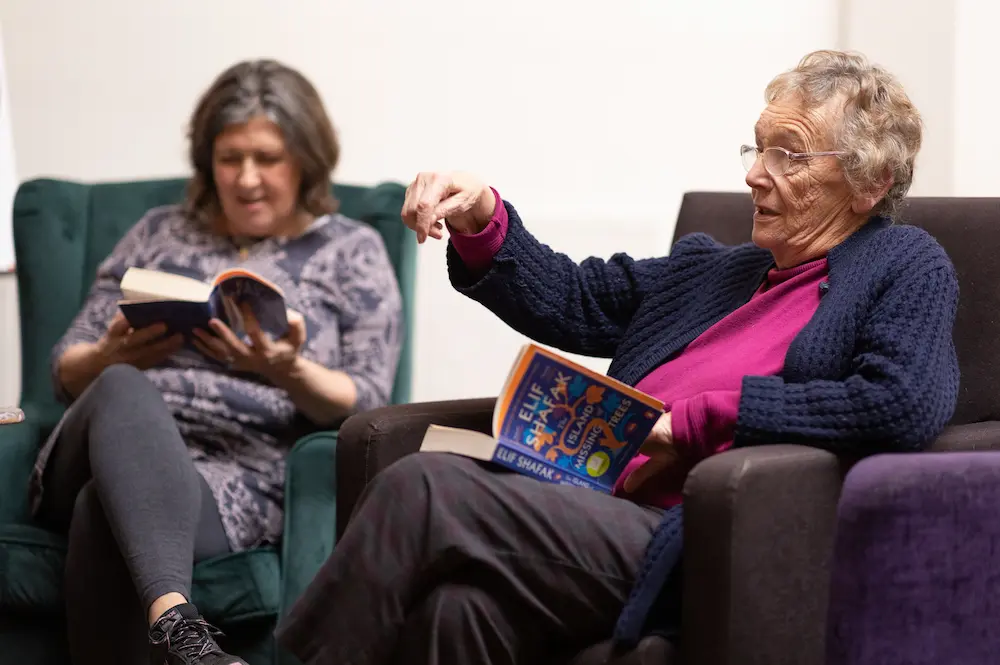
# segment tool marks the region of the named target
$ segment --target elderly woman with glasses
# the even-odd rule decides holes
[[[535,341],[580,354],[613,358],[609,374],[662,400],[669,407],[611,495],[575,487],[547,484],[458,456],[431,452],[407,456],[372,479],[333,555],[279,629],[279,639],[307,664],[564,662],[582,648],[608,638],[626,651],[649,631],[678,638],[681,491],[687,473],[699,461],[735,446],[800,443],[851,456],[922,449],[941,432],[956,407],[959,373],[951,334],[958,299],[955,271],[943,249],[923,230],[893,222],[910,185],[921,138],[921,118],[896,78],[856,53],[814,52],[767,85],[765,107],[755,127],[755,144],[740,149],[754,205],[752,243],[731,248],[699,233],[682,238],[667,258],[636,260],[624,255],[576,263],[534,239],[511,204],[467,174],[420,173],[409,189],[402,217],[421,242],[449,230],[448,265],[453,286]]]

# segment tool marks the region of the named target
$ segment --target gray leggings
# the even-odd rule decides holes
[[[111,644],[120,644],[121,662],[138,662],[146,648],[146,613],[153,600],[166,593],[179,592],[190,598],[193,562],[230,552],[217,506],[205,481],[197,471],[174,420],[157,388],[138,370],[128,365],[116,365],[104,371],[70,407],[44,474],[44,491],[38,519],[54,530],[68,534],[65,589],[70,646],[75,664],[119,662],[108,652]]]

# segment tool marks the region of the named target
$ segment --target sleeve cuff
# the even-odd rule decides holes
[[[509,222],[507,211],[498,192],[491,187],[495,200],[495,206],[493,216],[485,228],[477,234],[465,234],[459,233],[449,226],[450,242],[467,268],[474,271],[488,269],[491,265],[494,257],[499,251],[506,237]]]
[[[675,448],[684,457],[698,461],[723,450],[731,446],[739,410],[740,390],[708,391],[688,398],[675,401],[671,406],[672,418],[671,422]]]
[[[698,441],[692,440],[696,433],[704,431],[705,425],[704,418],[698,419],[698,409],[691,409],[691,399],[682,399],[674,402],[671,406],[671,424],[674,446],[684,458],[697,458],[701,447]],[[701,415],[704,416],[703,409]]]

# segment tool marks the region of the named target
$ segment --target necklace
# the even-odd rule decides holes
[[[238,251],[240,261],[246,261],[249,257],[251,247],[258,242],[259,239],[249,237],[233,236],[231,241],[235,244]]]

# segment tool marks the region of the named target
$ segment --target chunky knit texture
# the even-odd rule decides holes
[[[816,314],[792,342],[781,375],[743,379],[735,444],[801,443],[845,453],[917,450],[936,438],[950,418],[956,405],[959,375],[952,335],[958,290],[954,268],[941,246],[924,230],[875,218],[828,254],[829,283]],[[481,303],[511,327],[537,341],[571,353],[613,358],[608,374],[632,385],[675,355],[716,322],[748,301],[774,262],[770,253],[753,245],[723,246],[702,233],[680,238],[667,258],[636,260],[619,253],[607,261],[591,257],[580,264],[540,243],[525,229],[515,209],[505,201],[509,217],[508,233],[489,271],[480,278],[469,272],[452,247],[448,250],[449,277],[460,292]]]
[[[939,244],[922,229],[875,218],[828,253],[829,279],[815,315],[792,342],[779,376],[747,376],[742,383],[735,446],[796,442],[851,455],[922,449],[939,435],[955,410],[960,373],[952,337],[959,288],[953,265]],[[536,240],[524,227],[515,209],[505,201],[509,219],[505,240],[486,275],[470,272],[451,245],[448,250],[449,276],[456,289],[487,307],[512,328],[539,342],[571,353],[613,358],[608,374],[632,385],[678,353],[712,325],[748,301],[773,264],[772,254],[751,244],[727,247],[700,233],[680,238],[667,258],[636,260],[619,253],[607,260],[591,258],[579,264]],[[619,644],[632,645],[640,633],[662,632],[669,617],[656,615],[662,583],[679,558],[681,514],[672,510],[653,539],[635,588],[615,631]]]

